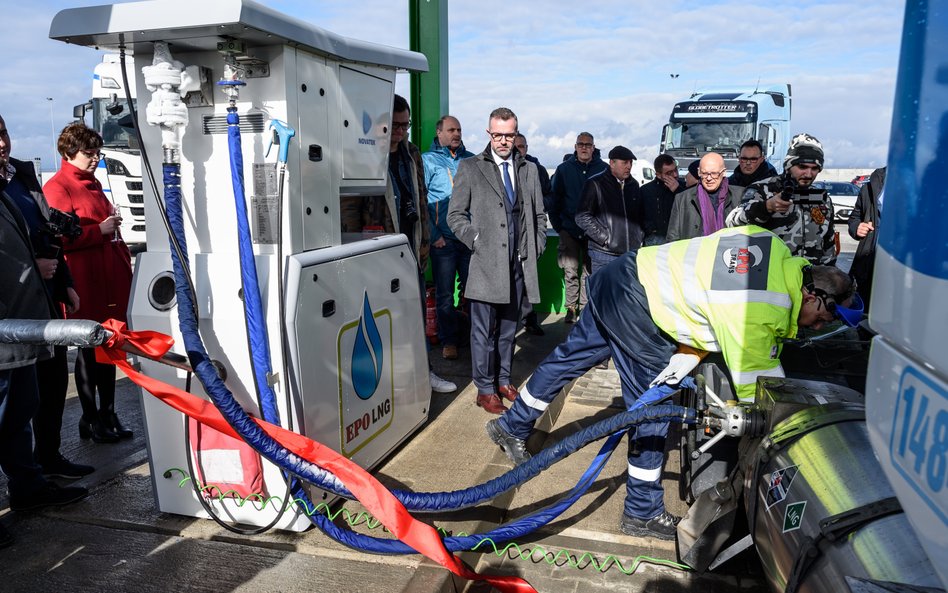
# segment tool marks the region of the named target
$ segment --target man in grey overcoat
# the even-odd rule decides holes
[[[454,235],[472,251],[465,296],[470,303],[471,328],[472,378],[478,392],[476,404],[491,413],[499,414],[507,410],[501,398],[514,402],[519,394],[511,380],[514,340],[520,317],[521,298],[527,298],[532,304],[540,301],[537,262],[545,247],[546,223],[542,191],[536,168],[513,149],[518,127],[517,116],[509,109],[501,107],[490,113],[488,132],[490,142],[483,152],[460,162],[454,184],[447,221]]]

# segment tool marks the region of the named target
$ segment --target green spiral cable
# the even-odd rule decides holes
[[[586,570],[590,567],[597,572],[605,572],[614,566],[625,575],[633,575],[642,564],[654,564],[685,571],[692,570],[689,566],[669,560],[640,555],[625,563],[617,555],[610,554],[601,560],[589,552],[579,552],[563,549],[552,550],[540,545],[529,547],[511,541],[500,547],[490,538],[482,538],[470,551],[492,552],[495,556],[539,563],[544,561],[551,566],[569,566],[578,570]],[[370,530],[382,529],[385,533],[390,533],[374,516],[364,511],[354,514],[343,506],[334,512],[326,503],[319,502],[311,513],[301,499],[294,499],[295,504],[310,516],[320,511],[334,523],[340,516],[352,528],[363,525]],[[262,511],[269,505],[283,506],[283,499],[278,496],[265,496],[259,492],[243,498],[233,489],[224,490],[213,484],[200,485],[199,491],[222,502],[230,498],[239,508],[249,502],[254,509]],[[165,478],[170,479],[175,471],[183,476],[177,485],[182,488],[193,478],[180,468],[171,468],[162,473]],[[454,535],[464,537],[471,535],[464,532],[452,533],[440,527],[435,527],[442,536]]]

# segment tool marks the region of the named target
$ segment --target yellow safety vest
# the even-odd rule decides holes
[[[742,401],[753,401],[757,376],[784,376],[778,357],[780,352],[779,337],[796,337],[798,316],[802,302],[802,268],[809,263],[803,258],[793,257],[781,238],[755,225],[720,230],[709,236],[640,249],[637,256],[638,276],[645,289],[652,318],[657,325],[680,343],[711,352],[721,352],[730,371],[735,390]]]

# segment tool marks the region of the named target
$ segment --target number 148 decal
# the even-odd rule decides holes
[[[948,394],[937,385],[914,369],[910,367],[903,372],[893,425],[892,438],[890,442],[890,454],[896,468],[906,480],[942,520],[946,522],[945,509],[945,489],[948,470]]]

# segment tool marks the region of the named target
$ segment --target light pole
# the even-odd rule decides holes
[[[55,170],[58,171],[59,159],[57,159],[57,150],[56,148],[57,144],[57,140],[55,132],[55,128],[53,112],[53,97],[48,97],[45,99],[49,102],[50,110],[50,117],[51,133],[53,145],[53,153],[52,153],[54,165]]]

